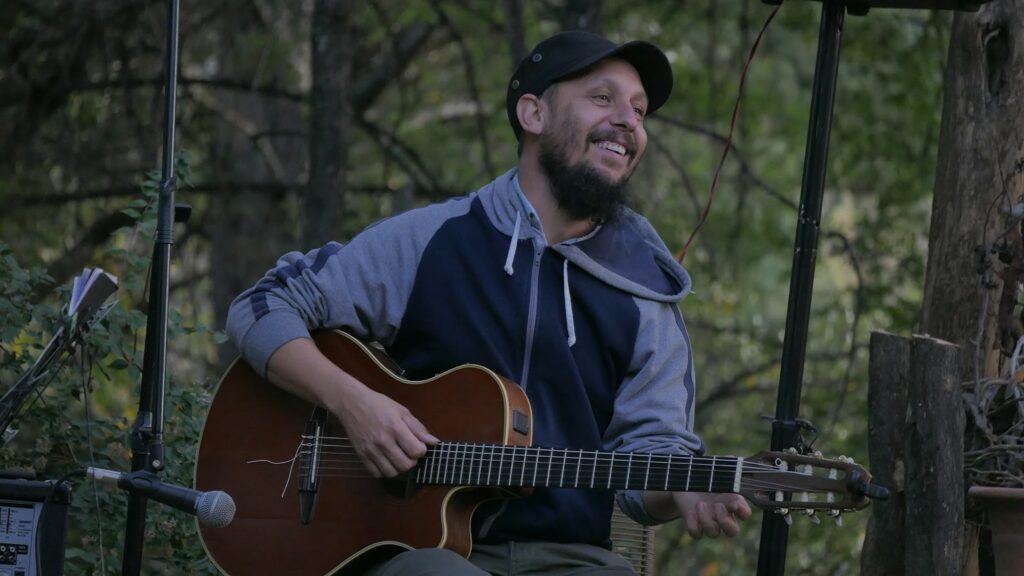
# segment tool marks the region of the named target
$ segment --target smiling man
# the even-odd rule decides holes
[[[672,71],[663,51],[645,41],[618,45],[588,32],[561,32],[539,44],[521,63],[509,81],[506,103],[509,120],[520,145],[519,165],[469,196],[411,211],[371,226],[344,246],[334,242],[305,254],[289,253],[264,279],[234,300],[227,329],[249,364],[275,384],[329,409],[340,421],[368,473],[386,479],[409,471],[437,439],[407,408],[367,387],[322,355],[309,338],[309,330],[328,327],[383,344],[409,379],[424,379],[461,364],[480,364],[520,384],[531,401],[533,442],[547,448],[687,455],[703,453],[703,443],[693,430],[695,381],[690,344],[678,303],[689,291],[690,279],[645,219],[626,206],[627,183],[647,148],[645,118],[665,103],[672,89]],[[637,521],[652,524],[681,517],[693,537],[735,536],[751,508],[735,494],[718,494],[537,488],[528,498],[488,502],[473,517],[474,548],[469,560],[443,549],[412,550],[398,555],[372,570],[378,576],[490,574],[632,574],[629,564],[610,550],[609,525],[613,501]]]

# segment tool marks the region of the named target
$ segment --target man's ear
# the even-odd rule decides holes
[[[546,105],[538,96],[531,94],[525,94],[517,101],[516,111],[518,119],[524,133],[538,135],[543,131],[545,122],[548,117],[548,113]]]

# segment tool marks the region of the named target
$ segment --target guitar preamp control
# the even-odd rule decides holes
[[[35,576],[36,554],[34,539],[42,507],[41,503],[19,503],[0,500],[0,576]]]
[[[66,532],[66,520],[71,491],[66,483],[55,488],[52,481],[0,478],[0,576],[59,576],[63,573],[64,543]]]

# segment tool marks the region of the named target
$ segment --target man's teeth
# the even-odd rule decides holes
[[[614,152],[620,155],[624,156],[626,153],[625,147],[617,143],[611,142],[601,141],[603,142],[597,142],[597,146],[604,149]]]

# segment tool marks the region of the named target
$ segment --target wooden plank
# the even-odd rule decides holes
[[[913,336],[910,346],[910,362],[904,444],[906,468],[905,497],[905,573],[941,576],[962,576],[964,562],[963,542],[964,532],[963,437],[965,423],[959,374],[959,348],[953,344],[926,336]]]
[[[904,428],[906,419],[910,362],[910,339],[880,331],[873,331],[870,340],[868,399],[868,446],[871,471],[875,482],[890,489],[890,500],[882,502],[875,502],[872,506],[861,557],[861,576],[897,576],[905,573],[904,510],[905,501],[904,484]]]

